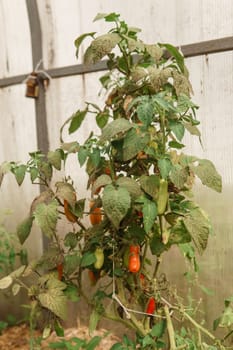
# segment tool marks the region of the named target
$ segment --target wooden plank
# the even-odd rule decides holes
[[[233,36],[223,38],[211,40],[180,46],[180,49],[185,57],[192,57],[222,52],[231,51],[233,50]],[[103,60],[94,65],[87,65],[81,64],[62,67],[50,69],[45,71],[53,78],[58,78],[75,75],[90,73],[95,72],[102,71],[106,70],[106,60]],[[22,83],[28,74],[25,74],[16,76],[0,79],[0,88],[18,84]],[[29,0],[28,1],[30,3],[34,3]],[[39,59],[38,60],[36,63],[38,63]]]
[[[185,58],[186,57],[191,57],[203,55],[208,54],[218,53],[233,50],[233,36],[229,37],[227,37],[219,39],[210,40],[192,44],[186,45],[181,46],[181,50]]]

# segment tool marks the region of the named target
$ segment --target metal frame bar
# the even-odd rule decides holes
[[[32,55],[33,67],[37,67],[36,66],[43,56],[42,47],[42,38],[40,21],[39,14],[36,1],[26,0],[26,3],[30,28],[31,39],[32,51]],[[39,97],[35,101],[36,118],[37,136],[37,144],[39,149],[43,152],[47,152],[49,148],[49,143],[47,123],[46,108],[46,101],[44,89],[40,89],[39,93]],[[43,69],[43,61],[40,68]],[[22,82],[22,80],[19,81]]]
[[[233,51],[233,36],[228,37],[189,44],[180,46],[180,49],[186,58],[204,55],[224,52],[229,51]],[[107,69],[106,60],[103,60],[94,65],[87,65],[81,64],[49,69],[45,71],[53,78],[60,78],[70,76],[90,73],[94,72],[103,71]],[[0,88],[9,86],[19,84],[29,75],[27,73],[22,75],[14,76],[0,79]],[[29,7],[35,2],[27,0],[27,3]],[[35,50],[37,50],[36,40],[34,41]],[[36,64],[39,60],[42,56],[42,53],[40,58],[38,56]],[[33,22],[35,19],[33,16]],[[35,38],[32,39],[35,40]]]
[[[33,66],[34,68],[43,57],[42,44],[42,35],[40,21],[39,13],[36,1],[26,0],[26,4],[27,8],[31,39],[32,57]],[[47,153],[49,149],[49,142],[47,122],[46,101],[45,92],[43,88],[39,90],[39,95],[37,99],[35,99],[35,115],[36,123],[37,145],[38,149],[45,153]],[[49,240],[46,236],[42,235],[42,239],[43,249],[46,250],[49,244]],[[41,184],[40,189],[41,193],[44,189],[44,188]],[[41,64],[41,68],[43,71],[43,61]],[[22,76],[18,76],[20,77],[20,83],[21,81]],[[23,80],[28,76],[26,75]],[[13,79],[17,77],[12,77]]]

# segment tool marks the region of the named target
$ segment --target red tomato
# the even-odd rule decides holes
[[[131,245],[129,249],[129,257],[128,270],[133,273],[137,273],[140,269],[140,257],[139,253],[140,251],[140,247],[137,245]]]
[[[99,208],[97,207],[90,211],[90,221],[92,225],[96,225],[99,224],[102,220],[101,208]],[[94,201],[90,201],[90,210],[93,207],[94,203]]]
[[[63,264],[61,263],[57,265],[58,279],[61,280],[63,275]]]
[[[156,309],[156,302],[154,298],[155,297],[151,297],[149,300],[146,311],[147,314],[153,314]]]
[[[77,221],[76,216],[71,212],[69,208],[69,204],[67,200],[64,200],[64,212],[66,217],[69,221],[73,223]]]

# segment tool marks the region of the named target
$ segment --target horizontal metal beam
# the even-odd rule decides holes
[[[191,44],[183,45],[179,47],[183,54],[185,58],[204,55],[229,51],[233,51],[233,36],[223,38],[205,41]],[[53,78],[58,78],[89,73],[107,70],[106,60],[103,60],[93,65],[89,65],[81,64],[68,66],[56,68],[46,70],[46,73]],[[26,79],[29,74],[25,74],[21,75],[15,76],[0,79],[0,88],[18,84],[22,83]]]

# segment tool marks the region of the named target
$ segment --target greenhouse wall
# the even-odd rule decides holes
[[[102,21],[92,22],[97,13],[118,12],[128,24],[142,29],[141,39],[149,43],[168,42],[179,47],[209,40],[231,37],[233,46],[233,2],[229,0],[148,0],[143,2],[139,0],[68,0],[35,0],[38,10],[41,30],[42,48],[42,67],[45,72],[56,68],[82,64],[82,55],[88,42],[83,45],[78,60],[75,55],[74,40],[82,33],[95,31],[101,34],[111,26]],[[232,285],[233,266],[231,262],[233,251],[233,226],[232,222],[233,178],[232,162],[233,158],[233,111],[232,107],[233,85],[233,50],[189,57],[186,61],[194,91],[194,101],[200,106],[197,117],[201,122],[201,140],[186,137],[187,148],[186,153],[192,154],[212,160],[223,179],[223,190],[221,194],[211,193],[197,183],[197,200],[210,215],[213,226],[213,234],[209,240],[210,244],[200,261],[200,282],[203,287],[207,287],[213,291],[213,297],[204,298],[204,308],[207,314],[207,321],[213,320],[222,308],[224,299],[233,294]],[[17,0],[0,0],[0,40],[1,44],[0,67],[0,118],[1,122],[0,137],[1,141],[0,162],[11,160],[27,162],[29,152],[38,150],[38,128],[40,128],[40,116],[36,115],[37,100],[25,97],[25,78],[16,84],[4,86],[4,78],[22,75],[27,77],[35,68],[32,49],[33,45],[28,14],[29,1]],[[77,109],[84,107],[86,101],[94,103],[103,101],[107,96],[99,95],[100,87],[99,78],[104,72],[93,72],[57,78],[50,77],[50,82],[45,94],[45,114],[47,126],[48,144],[50,149],[59,148],[59,128]],[[1,215],[11,231],[14,231],[18,223],[27,216],[31,201],[40,193],[39,186],[31,186],[29,178],[19,188],[12,176],[4,178],[1,189]],[[78,195],[82,198],[86,195],[86,177],[84,168],[80,168],[75,157],[66,166],[66,172],[74,177]],[[172,281],[178,281],[180,275],[189,267],[182,265],[180,252],[175,248],[165,263]],[[36,230],[26,244],[31,259],[39,256],[44,248],[40,231]],[[67,137],[66,141],[78,139],[81,144],[95,127],[91,115],[89,118],[78,132]],[[12,214],[4,215],[6,209],[12,210]],[[176,257],[177,261],[176,266],[171,261]],[[181,284],[180,289],[187,288]]]

